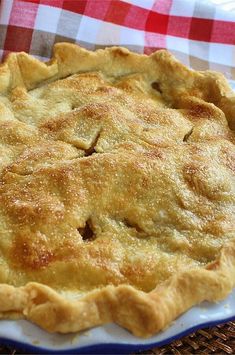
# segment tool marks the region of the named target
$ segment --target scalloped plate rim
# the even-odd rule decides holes
[[[160,347],[189,334],[194,331],[211,326],[218,325],[235,319],[235,288],[226,299],[216,304],[205,302],[200,305],[193,307],[188,311],[179,317],[170,327],[151,338],[147,339],[143,339],[135,337],[122,328],[116,325],[108,324],[89,330],[80,334],[72,334],[64,338],[57,335],[51,334],[51,340],[48,335],[47,339],[43,338],[44,333],[41,329],[27,321],[9,321],[4,320],[0,321],[0,343],[10,346],[36,353],[65,354],[77,353],[84,354],[107,353],[111,351],[116,354],[119,350],[123,353],[134,351],[146,350],[155,347]],[[39,340],[36,345],[34,338],[36,333]],[[28,329],[32,329],[33,333],[27,335]],[[86,343],[78,345],[81,339]],[[101,336],[101,341],[95,340]],[[106,341],[111,337],[112,341],[108,342]],[[8,330],[9,336],[5,335]],[[56,342],[60,338],[60,343]]]
[[[142,351],[150,349],[154,347],[160,347],[168,344],[189,334],[198,330],[212,326],[214,326],[231,321],[235,320],[235,315],[228,318],[202,323],[191,327],[187,329],[161,341],[147,344],[139,343],[134,344],[120,343],[99,343],[91,345],[84,345],[86,346],[62,350],[53,350],[49,348],[33,345],[26,342],[22,342],[15,340],[11,338],[0,337],[0,342],[4,345],[8,346],[15,347],[21,350],[25,350],[34,351],[34,353],[38,353],[59,354],[72,354],[76,351],[76,354],[85,354],[87,353],[92,354],[96,354],[96,352],[89,352],[92,350],[99,350],[98,354],[102,350],[109,350],[115,348],[118,350],[121,349],[125,351]]]

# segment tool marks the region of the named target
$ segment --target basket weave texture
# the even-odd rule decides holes
[[[138,354],[159,355],[168,355],[175,354],[173,355],[207,354],[235,354],[235,321],[216,326],[211,328],[205,328],[173,342],[170,344],[165,346],[140,353]]]
[[[235,321],[216,326],[211,328],[205,328],[173,342],[171,344],[158,348],[156,348],[142,352],[136,353],[136,355],[146,354],[151,355],[169,355],[173,354],[175,355],[206,354],[235,354]],[[23,354],[27,354],[27,352],[3,346],[0,345],[0,354],[12,355]]]

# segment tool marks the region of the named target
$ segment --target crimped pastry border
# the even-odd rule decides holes
[[[217,301],[225,298],[235,285],[235,239],[229,244],[222,248],[219,258],[205,268],[197,269],[178,273],[157,287],[149,293],[142,292],[128,285],[110,286],[95,290],[76,300],[69,300],[55,291],[51,288],[41,284],[32,282],[18,288],[4,284],[0,284],[0,318],[25,318],[39,325],[48,331],[65,333],[74,332],[110,322],[114,322],[126,328],[138,336],[147,337],[165,328],[173,320],[182,313],[194,305],[204,300]],[[158,51],[149,56],[132,53],[122,47],[114,47],[92,52],[71,44],[62,43],[55,45],[53,58],[47,63],[43,63],[24,53],[10,54],[6,60],[0,67],[0,93],[5,94],[17,86],[24,86],[29,90],[48,82],[63,78],[74,73],[99,70],[108,76],[118,77],[138,72],[144,72],[149,83],[156,81],[160,82],[164,79],[165,84],[164,91],[165,99],[171,98],[177,106],[177,96],[182,95],[193,96],[213,103],[224,111],[231,129],[235,126],[235,97],[226,80],[221,74],[208,71],[204,72],[196,72],[185,67],[166,51]]]
[[[69,300],[62,296],[51,288],[38,283],[31,282],[24,286],[17,288],[5,284],[0,285],[0,317],[5,318],[25,318],[35,323],[50,332],[58,332],[62,333],[75,332],[110,322],[114,322],[131,331],[135,336],[148,337],[163,329],[182,313],[194,305],[206,300],[214,302],[225,298],[235,285],[235,241],[221,249],[220,257],[205,268],[181,272],[172,277],[149,293],[142,292],[128,285],[108,286],[91,292],[77,300]]]

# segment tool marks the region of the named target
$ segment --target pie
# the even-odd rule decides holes
[[[235,285],[235,95],[223,75],[212,71],[199,72],[188,69],[176,60],[169,52],[161,50],[149,56],[136,54],[118,46],[92,52],[72,44],[62,43],[55,45],[53,58],[46,64],[24,53],[11,53],[0,68],[0,307],[0,317],[7,319],[25,318],[33,322],[50,332],[75,332],[109,322],[115,322],[140,337],[148,337],[163,329],[186,310],[204,300],[218,301],[226,297]]]

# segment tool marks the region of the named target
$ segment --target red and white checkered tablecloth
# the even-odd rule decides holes
[[[1,57],[12,51],[24,51],[32,54],[44,60],[50,58],[53,43],[64,41],[75,42],[89,49],[94,49],[114,45],[123,45],[134,51],[148,53],[160,48],[168,48],[179,59],[187,65],[198,70],[210,69],[223,72],[230,79],[235,79],[235,0],[115,0],[2,0],[0,7],[0,53]]]

